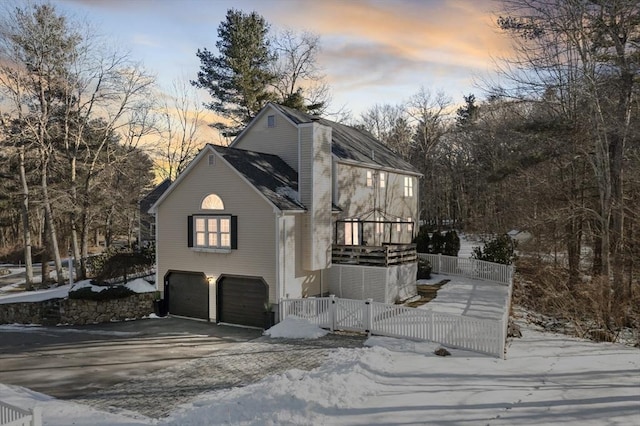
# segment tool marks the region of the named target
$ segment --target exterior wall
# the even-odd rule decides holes
[[[281,270],[280,276],[282,292],[282,297],[287,298],[299,298],[313,296],[318,296],[328,291],[327,284],[321,281],[326,272],[305,270],[302,265],[302,242],[303,238],[302,233],[302,225],[303,217],[300,213],[296,215],[287,215],[280,219],[280,228],[283,242],[279,258]]]
[[[296,127],[277,111],[273,109],[269,109],[257,118],[253,125],[247,129],[240,139],[233,142],[232,147],[247,150],[277,155],[296,171],[298,170],[298,131]],[[270,115],[275,115],[275,127],[269,128],[267,124],[267,117]]]
[[[329,267],[331,262],[331,230],[332,174],[331,139],[331,128],[314,122],[307,124],[300,125],[300,153],[299,186],[300,200],[307,208],[303,221],[303,255],[302,259],[304,268],[311,271],[316,271]]]
[[[367,245],[380,245],[385,242],[402,243],[410,243],[417,230],[418,216],[418,177],[385,171],[386,181],[385,188],[380,188],[379,171],[371,168],[361,167],[334,161],[337,194],[333,194],[336,203],[343,211],[334,216],[334,220],[340,220],[356,218],[363,220],[376,220],[380,215],[382,220],[394,221],[398,218],[404,221],[411,217],[414,223],[412,231],[408,230],[406,224],[402,224],[399,232],[397,225],[385,225],[382,233],[376,233],[375,224],[363,224],[363,239]],[[413,181],[413,197],[404,197],[404,176],[410,176]],[[338,224],[338,244],[344,244],[344,227]],[[367,171],[374,172],[373,187],[367,187]],[[374,213],[375,209],[385,214]]]
[[[216,158],[215,166],[208,165],[208,155],[203,155],[190,171],[158,207],[157,212],[157,283],[160,291],[164,291],[163,282],[164,277],[169,270],[202,272],[210,278],[210,319],[216,319],[215,280],[222,274],[230,274],[263,277],[269,286],[269,299],[271,303],[276,303],[278,299],[276,292],[276,225],[273,207],[247,183],[220,157]],[[228,214],[237,216],[238,228],[237,232],[238,249],[225,253],[202,252],[187,246],[187,216],[208,213]],[[224,210],[200,210],[201,200],[210,193],[216,193],[224,202]]]
[[[329,271],[331,293],[342,298],[363,300],[370,298],[375,302],[388,303],[394,303],[399,300],[404,300],[417,294],[416,285],[417,262],[408,264],[397,265],[386,268],[382,267],[353,265],[333,265]]]

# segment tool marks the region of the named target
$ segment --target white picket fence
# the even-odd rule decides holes
[[[0,401],[0,426],[42,426],[42,415],[39,407],[35,407],[30,410],[25,410],[7,403]]]
[[[292,315],[303,318],[321,327],[336,330],[362,331],[371,334],[402,338],[433,341],[450,347],[459,348],[500,357],[504,357],[506,334],[505,316],[502,320],[477,319],[458,315],[448,314],[390,304],[358,300],[342,299],[331,296],[322,298],[286,299],[280,303],[281,320]]]
[[[445,256],[440,254],[431,254],[419,253],[418,257],[422,259],[426,259],[431,263],[433,273],[460,276],[490,281],[507,285],[511,285],[514,273],[514,267],[511,265],[506,265],[489,262],[468,258],[462,258],[449,256]]]

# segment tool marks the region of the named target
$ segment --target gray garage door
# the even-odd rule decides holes
[[[168,295],[169,313],[175,315],[209,320],[209,286],[206,278],[203,273],[179,272],[171,272],[168,276]]]
[[[218,299],[217,297],[219,320],[221,322],[256,327],[264,327],[265,321],[265,305],[268,301],[268,286],[262,278],[256,277],[222,276],[218,282]]]

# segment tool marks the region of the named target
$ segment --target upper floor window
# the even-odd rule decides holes
[[[224,210],[224,203],[218,195],[214,194],[209,194],[202,200],[201,207],[202,210]]]
[[[411,217],[408,217],[407,220],[407,231],[409,232],[413,232],[413,221]]]
[[[344,223],[344,245],[360,245],[361,228],[361,224],[355,219],[347,219]]]
[[[386,184],[386,173],[384,172],[379,172],[379,187],[381,188],[385,188]]]
[[[188,247],[199,249],[229,250],[233,249],[237,249],[237,217],[229,215],[195,215],[193,216],[188,216]]]
[[[270,128],[274,128],[276,124],[276,119],[275,115],[268,115],[267,118],[267,126]]]
[[[404,177],[404,196],[407,197],[413,197],[413,178],[411,177],[406,177],[408,176]]]
[[[366,186],[368,187],[372,187],[373,185],[373,172],[370,170],[369,169],[366,173]]]

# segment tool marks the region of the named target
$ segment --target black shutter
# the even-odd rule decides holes
[[[187,239],[188,243],[188,247],[193,247],[193,216],[189,215],[187,219],[188,219],[188,234]]]
[[[231,249],[236,249],[238,248],[237,239],[237,216],[231,216]]]

